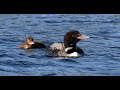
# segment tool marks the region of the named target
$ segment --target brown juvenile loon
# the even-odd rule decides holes
[[[30,36],[26,38],[25,42],[21,45],[20,44],[19,48],[26,49],[39,48],[46,48],[45,44],[44,43],[40,41],[40,42],[33,41],[33,37],[31,36]]]

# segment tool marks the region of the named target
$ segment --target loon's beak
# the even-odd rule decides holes
[[[82,36],[77,37],[77,39],[82,39],[80,40],[89,38],[91,37],[84,35],[80,35]]]

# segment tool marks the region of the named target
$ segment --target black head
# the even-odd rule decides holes
[[[64,40],[65,48],[72,45],[76,45],[77,42],[83,38],[81,38],[82,36],[78,31],[74,30],[74,31],[67,32],[64,37]]]

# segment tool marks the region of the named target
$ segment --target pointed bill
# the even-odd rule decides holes
[[[82,35],[76,38],[83,40],[81,39],[87,39],[91,37],[84,35]]]

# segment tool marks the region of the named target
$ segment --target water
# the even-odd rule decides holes
[[[0,76],[119,76],[120,74],[120,20],[120,14],[1,14],[0,17],[0,71]],[[44,49],[37,49],[27,50],[19,49],[18,46],[22,43],[24,42],[25,38],[29,36],[29,35],[33,36],[35,40],[39,41],[44,41],[46,45],[50,45],[54,42],[63,42],[63,37],[65,33],[73,29],[75,29],[85,35],[91,36],[91,38],[81,41],[77,44],[80,47],[84,50],[85,54],[84,56],[77,58],[72,58],[52,57],[48,57],[44,51]]]

